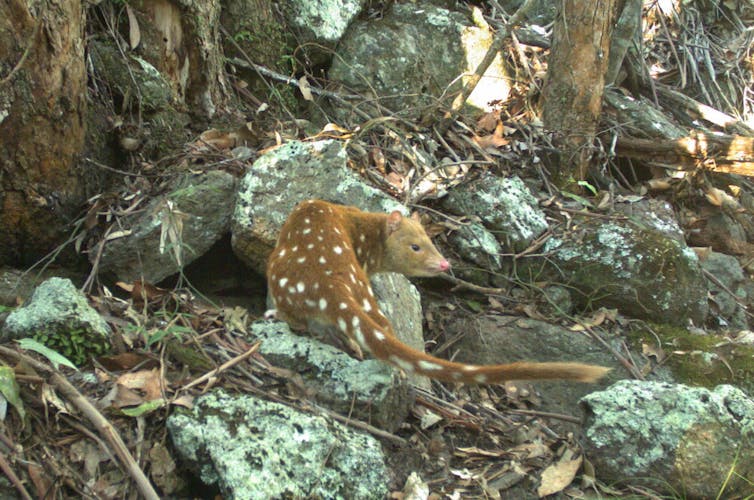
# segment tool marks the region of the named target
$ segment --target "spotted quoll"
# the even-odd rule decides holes
[[[448,271],[451,265],[437,250],[419,222],[403,216],[397,210],[389,214],[364,212],[354,207],[338,205],[319,200],[308,200],[297,205],[284,224],[267,266],[268,285],[276,317],[285,321],[295,330],[306,329],[312,322],[336,327],[359,354],[364,349],[375,357],[405,371],[444,381],[478,384],[515,380],[554,379],[593,382],[610,370],[600,366],[564,362],[544,363],[519,362],[495,365],[474,365],[452,362],[429,355],[406,345],[396,337],[390,323],[378,308],[369,280],[370,275],[382,272],[397,272],[408,276],[429,277]]]

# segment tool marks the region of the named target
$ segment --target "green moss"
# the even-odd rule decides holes
[[[731,343],[726,339],[714,334],[704,335],[691,333],[685,328],[661,324],[650,324],[650,329],[639,329],[630,333],[631,340],[638,346],[642,343],[652,346],[657,346],[658,337],[667,359],[664,364],[670,368],[678,382],[690,385],[711,388],[721,384],[734,384],[749,394],[754,394],[754,346]]]

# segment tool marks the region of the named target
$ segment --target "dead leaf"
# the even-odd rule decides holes
[[[162,397],[159,368],[148,370],[142,370],[135,372],[126,373],[118,377],[117,383],[122,386],[129,389],[136,389],[140,391],[144,394],[144,400],[147,401],[158,399]]]
[[[476,125],[478,129],[486,131],[491,132],[496,129],[499,122],[499,112],[493,112],[489,112],[484,115],[478,120]]]
[[[223,308],[223,324],[226,329],[230,331],[234,330],[244,334],[248,334],[246,327],[248,320],[248,310],[237,305],[235,308]]]
[[[544,470],[541,475],[541,482],[537,492],[540,498],[559,492],[572,483],[582,463],[582,457],[580,456],[573,460],[565,459],[551,465]]]
[[[130,48],[133,50],[139,45],[141,36],[139,24],[134,12],[130,5],[126,2],[126,9],[127,15],[129,22],[129,40]]]
[[[167,448],[160,443],[156,443],[149,451],[148,455],[150,460],[150,475],[163,494],[168,495],[174,494],[180,483],[180,475],[176,474],[176,464]]]
[[[300,92],[301,91],[302,95],[305,100],[310,102],[314,100],[312,95],[311,88],[306,76],[302,76],[298,81],[299,87]]]
[[[184,394],[172,400],[171,404],[182,407],[187,408],[192,410],[194,402],[194,397],[188,394]]]
[[[655,357],[656,361],[659,362],[663,361],[666,357],[663,349],[659,346],[650,345],[642,342],[642,352],[645,356],[650,357]]]

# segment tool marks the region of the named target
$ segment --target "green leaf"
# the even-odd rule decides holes
[[[482,312],[482,306],[479,302],[472,300],[467,300],[466,302],[467,306],[475,312]]]
[[[596,196],[597,194],[597,189],[589,183],[586,181],[582,180],[577,183],[581,187],[585,188],[592,193],[592,195]]]
[[[8,366],[0,366],[0,392],[4,397],[16,410],[23,421],[25,420],[25,412],[23,402],[20,397],[20,390],[16,380],[14,370]]]
[[[568,192],[563,192],[564,196],[573,200],[581,204],[586,207],[593,208],[593,204],[585,198],[576,194]]]
[[[53,350],[30,338],[18,339],[18,344],[22,349],[36,352],[44,356],[52,363],[56,370],[58,369],[61,364],[77,371],[78,370],[74,364],[64,356]]]
[[[138,417],[156,410],[164,406],[165,404],[165,400],[161,398],[150,401],[144,403],[138,406],[129,408],[125,408],[121,409],[122,413],[127,416],[134,417]]]

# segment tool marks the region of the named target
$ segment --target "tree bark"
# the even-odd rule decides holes
[[[552,47],[548,64],[547,82],[543,91],[543,115],[544,127],[555,133],[555,142],[562,154],[557,172],[552,172],[557,185],[564,188],[579,189],[574,183],[585,179],[592,154],[592,145],[596,134],[601,108],[605,76],[608,66],[611,32],[615,20],[616,0],[595,2],[590,0],[563,0],[555,23]]]
[[[0,2],[0,124],[0,232],[0,263],[26,265],[49,253],[63,237],[68,212],[79,206],[83,197],[80,180],[72,171],[84,142],[86,103],[86,73],[84,63],[84,10],[80,0],[57,2],[46,1],[29,3],[22,0],[5,0]]]

